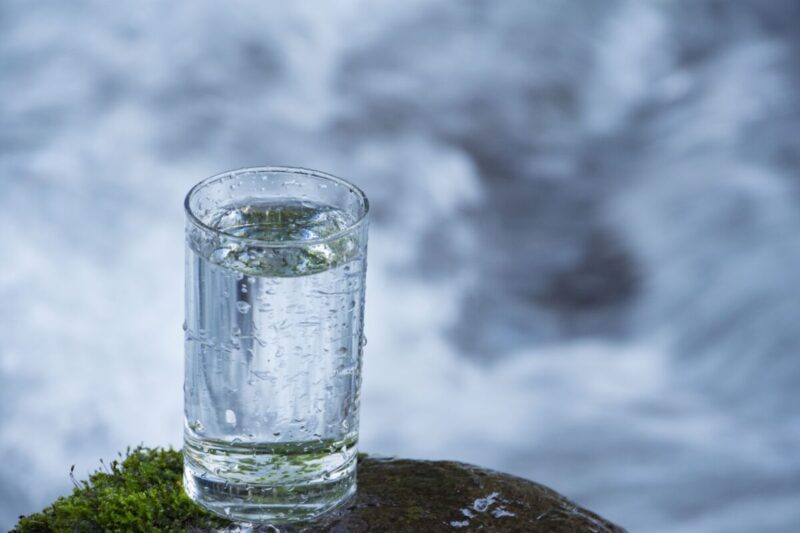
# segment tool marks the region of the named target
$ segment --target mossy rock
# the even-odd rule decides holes
[[[391,531],[513,531],[563,533],[625,531],[595,514],[578,506],[547,487],[513,476],[455,462],[379,459],[361,456],[358,469],[358,493],[350,502],[315,523],[280,530],[296,532],[332,531],[336,532]],[[91,475],[88,482],[77,482],[71,496],[60,499],[40,513],[21,518],[13,532],[178,531],[241,531],[238,527],[203,511],[184,495],[181,485],[182,457],[180,451],[138,448]],[[270,527],[261,527],[256,530],[277,531]]]
[[[75,488],[70,496],[61,498],[40,513],[21,518],[12,533],[49,532],[96,532],[183,531],[195,527],[223,527],[225,522],[207,513],[192,502],[184,493],[182,487],[182,475],[183,459],[181,452],[172,450],[137,448],[109,464],[105,464],[85,481],[77,481],[70,472]]]
[[[324,520],[296,531],[331,531],[338,532],[393,531],[411,532],[426,531],[496,531],[566,533],[589,532],[603,533],[624,532],[622,528],[579,506],[547,487],[521,478],[461,463],[446,461],[420,461],[397,459],[382,460],[362,456],[358,468],[358,493],[351,503],[328,515]]]

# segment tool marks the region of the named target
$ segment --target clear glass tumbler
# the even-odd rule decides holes
[[[321,172],[296,168],[268,167],[233,171],[205,179],[186,195],[186,269],[184,486],[189,496],[202,507],[233,520],[255,523],[288,523],[313,519],[341,504],[355,492],[368,219],[368,200],[362,191],[346,181]]]

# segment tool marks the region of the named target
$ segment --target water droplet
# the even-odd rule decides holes
[[[265,380],[269,379],[271,374],[267,371],[251,371],[253,375],[254,375],[260,379]]]
[[[361,346],[362,348],[366,346],[368,341],[367,342],[367,337],[364,335],[362,335],[361,340]]]
[[[244,277],[244,273],[237,271],[235,274],[236,281],[237,280],[242,280]]]
[[[240,313],[245,314],[249,312],[251,308],[250,304],[244,301],[238,301],[236,305],[237,305],[237,308]]]
[[[347,352],[348,351],[346,347],[340,347],[337,351],[337,353],[341,355],[345,355]]]
[[[247,285],[243,284],[242,284],[240,288],[241,293],[245,294],[248,292],[248,288]]]
[[[242,332],[241,328],[237,326],[233,326],[231,332],[232,330],[232,336],[234,337],[238,337],[240,336]]]
[[[278,437],[280,436],[280,432],[275,432],[274,431],[273,436]]]
[[[234,411],[230,409],[225,410],[225,420],[228,424],[235,425],[236,425],[237,421],[237,419],[236,415]]]

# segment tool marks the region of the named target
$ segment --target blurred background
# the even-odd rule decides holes
[[[795,1],[504,1],[172,2],[38,1],[4,0],[0,5],[0,460],[0,530],[72,489],[67,473],[74,463],[79,478],[130,445],[182,445],[183,195],[199,179],[232,168],[269,164],[307,166],[347,177],[363,187],[373,202],[360,448],[375,453],[468,461],[543,482],[634,532],[789,532],[800,527],[800,54],[800,4]]]

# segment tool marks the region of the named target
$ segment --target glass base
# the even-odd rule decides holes
[[[294,484],[269,484],[239,483],[224,479],[185,460],[183,481],[186,493],[197,504],[215,514],[236,522],[263,524],[284,524],[311,521],[345,503],[356,491],[356,458],[354,455],[351,460],[339,467],[336,472]]]

